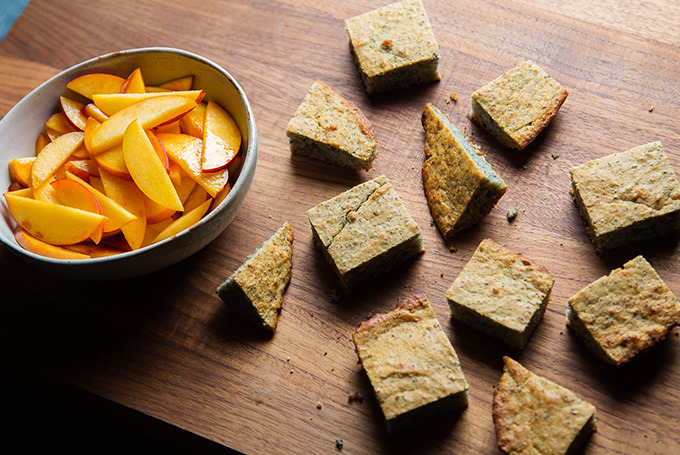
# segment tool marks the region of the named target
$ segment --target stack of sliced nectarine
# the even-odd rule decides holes
[[[80,259],[105,256],[138,249],[175,235],[198,221],[227,195],[242,163],[240,131],[230,114],[214,101],[203,102],[205,91],[193,89],[193,76],[174,79],[157,86],[146,86],[141,69],[135,69],[127,79],[104,73],[87,74],[70,81],[67,87],[72,93],[59,98],[60,110],[47,120],[36,141],[36,157],[10,159],[9,170],[12,183],[4,195],[10,212],[17,224],[14,237],[22,247],[36,254],[61,259]]]

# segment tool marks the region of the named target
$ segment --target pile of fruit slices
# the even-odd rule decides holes
[[[214,101],[203,102],[205,91],[193,89],[194,76],[171,80],[158,86],[147,86],[138,67],[127,79],[104,73],[87,74],[72,80],[66,87],[77,95],[59,98],[61,110],[47,120],[36,142],[36,157],[10,159],[9,171],[12,184],[4,195],[11,215],[17,223],[15,238],[23,248],[37,254],[58,259],[84,259],[112,255],[141,248],[170,237],[195,224],[226,197],[243,163],[240,131],[230,114]]]

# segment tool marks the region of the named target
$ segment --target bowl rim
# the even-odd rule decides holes
[[[239,82],[222,66],[207,58],[186,50],[170,47],[142,47],[115,51],[93,57],[71,66],[63,70],[41,83],[18,101],[0,120],[0,124],[23,104],[38,92],[71,73],[78,73],[102,60],[147,53],[163,53],[179,55],[214,69],[228,80],[236,90],[245,110],[249,141],[245,154],[245,158],[239,176],[253,174],[257,159],[258,139],[257,130],[251,105]],[[156,243],[134,250],[112,255],[94,258],[82,259],[58,259],[40,255],[27,250],[20,246],[17,242],[0,235],[0,241],[16,253],[41,263],[57,266],[75,264],[81,266],[128,261],[140,255],[146,255],[156,249],[160,249],[177,239],[188,235],[192,232],[220,215],[221,209],[225,208],[231,200],[235,198],[241,188],[245,185],[249,186],[250,182],[245,178],[238,178],[230,192],[215,208],[193,225],[168,238]]]

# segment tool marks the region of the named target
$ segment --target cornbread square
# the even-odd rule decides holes
[[[376,156],[377,140],[371,124],[360,110],[352,103],[344,98],[333,88],[317,80],[313,84],[288,124],[286,132],[292,152],[321,160],[344,167],[370,169]]]
[[[438,66],[440,56],[438,46],[427,15],[421,0],[406,0],[391,4],[346,20],[345,24],[353,57],[361,75],[367,93],[380,92],[441,79]]]
[[[425,149],[426,159],[422,171],[423,184],[426,197],[433,218],[439,230],[445,238],[449,238],[456,232],[471,227],[488,214],[506,191],[507,186],[501,177],[493,170],[480,151],[478,146],[474,144],[435,107],[429,103],[424,106],[421,120],[426,136]]]
[[[500,143],[507,147],[515,149],[524,149],[550,122],[557,113],[568,96],[568,91],[531,60],[526,60],[473,93],[471,97],[471,110],[470,115],[473,120],[493,134]]]
[[[444,332],[426,296],[418,294],[399,303],[395,310],[385,314],[378,314],[360,325],[352,336],[360,362],[370,381],[384,415],[389,432],[411,425],[424,418],[430,418],[454,409],[467,406],[469,386],[463,373],[456,353]]]
[[[636,147],[627,151],[613,154],[590,161],[570,169],[572,195],[587,226],[588,233],[596,249],[600,252],[614,248],[631,242],[643,240],[666,234],[680,228],[680,185],[660,142],[656,141]]]
[[[342,288],[348,290],[375,277],[380,273],[423,251],[421,231],[402,203],[398,195],[386,177],[382,175],[372,180],[362,183],[307,211],[307,215],[316,241],[338,277]]]
[[[283,295],[290,281],[292,268],[292,252],[293,234],[291,226],[286,222],[243,264],[222,284],[218,287],[216,292],[225,303],[232,305],[248,320],[270,331],[275,330],[283,301]]]
[[[680,324],[680,305],[672,292],[644,257],[638,256],[612,272],[587,286],[569,299],[567,307],[567,323],[592,351],[605,362],[619,366],[624,365],[665,338],[674,327]]]
[[[505,453],[521,455],[558,454],[572,453],[585,443],[587,439],[596,428],[596,408],[591,404],[582,400],[571,391],[564,387],[533,373],[511,358],[504,356],[504,371],[494,395],[493,406],[493,416],[499,448]]]
[[[555,281],[549,271],[503,246],[489,239],[485,239],[480,244],[469,261],[447,291],[446,295],[452,317],[505,342],[515,348],[524,348],[543,316]]]

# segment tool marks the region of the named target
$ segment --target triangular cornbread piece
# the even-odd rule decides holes
[[[371,124],[360,110],[331,87],[319,81],[315,81],[288,124],[286,132],[292,152],[321,160],[340,166],[352,168],[369,169],[377,155],[377,140]]]
[[[595,428],[595,407],[579,398],[571,391],[549,380],[534,374],[512,359],[504,355],[504,372],[494,396],[493,415],[499,448],[508,454],[566,454],[570,449],[580,446]]]
[[[249,320],[271,331],[275,330],[283,301],[283,295],[290,281],[292,266],[292,252],[293,232],[287,221],[278,231],[221,285],[217,289],[217,293],[224,302],[232,305]]]
[[[501,177],[493,170],[480,151],[478,146],[474,144],[435,107],[429,103],[423,107],[422,122],[426,135],[425,152],[427,158],[423,166],[422,173],[424,190],[432,216],[439,230],[445,238],[449,238],[458,231],[471,227],[488,214],[506,191],[507,186]]]

